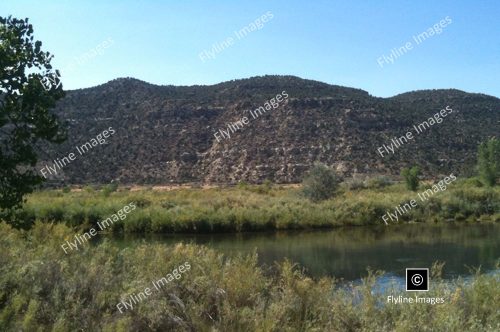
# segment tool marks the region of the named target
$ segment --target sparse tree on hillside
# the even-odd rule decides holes
[[[63,97],[64,93],[60,83],[58,71],[53,71],[50,62],[53,56],[49,53],[41,50],[42,42],[34,41],[32,25],[28,23],[28,19],[18,19],[10,17],[0,17],[0,210],[12,208],[20,205],[24,195],[31,192],[35,186],[41,183],[43,179],[33,168],[37,161],[37,150],[34,145],[41,140],[58,143],[63,141],[65,136],[56,116],[50,112],[57,100]]]
[[[492,138],[487,141],[480,144],[478,150],[478,166],[479,174],[482,180],[486,185],[490,186],[494,186],[500,177],[500,139]]]

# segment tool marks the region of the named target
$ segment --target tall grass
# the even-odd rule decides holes
[[[318,203],[313,203],[301,196],[299,188],[284,188],[267,184],[259,186],[242,185],[237,188],[189,189],[181,189],[169,191],[155,191],[151,190],[135,191],[100,192],[96,191],[65,192],[55,190],[38,192],[29,196],[24,208],[17,212],[17,224],[29,227],[36,220],[44,222],[59,222],[81,228],[88,228],[115,213],[125,205],[132,201],[136,202],[137,209],[130,213],[125,220],[115,223],[110,231],[132,233],[161,232],[184,233],[233,232],[272,230],[321,228],[343,225],[358,225],[383,224],[382,217],[387,211],[393,212],[396,206],[417,198],[417,194],[406,190],[402,184],[389,185],[386,181],[381,185],[376,184],[365,189],[348,185],[339,190],[334,198]],[[490,188],[480,187],[472,181],[456,181],[445,191],[437,193],[425,202],[418,201],[418,206],[400,217],[400,222],[500,222],[500,187]],[[420,191],[427,189],[425,185]]]
[[[121,248],[107,241],[94,245],[87,245],[66,255],[60,247],[61,243],[75,234],[65,225],[36,223],[30,231],[16,230],[0,222],[0,331],[339,331],[498,331],[500,327],[500,275],[484,275],[477,273],[469,283],[459,279],[446,284],[439,277],[440,266],[434,266],[431,289],[424,297],[444,297],[445,304],[387,304],[387,295],[415,296],[396,289],[373,290],[378,273],[369,273],[360,285],[342,287],[332,278],[313,279],[304,274],[299,267],[288,261],[277,263],[271,270],[258,267],[256,254],[227,258],[205,247],[192,245],[141,244],[134,248]],[[116,304],[130,293],[140,291],[186,261],[190,263],[191,269],[183,274],[182,278],[170,283],[122,314],[116,309]]]

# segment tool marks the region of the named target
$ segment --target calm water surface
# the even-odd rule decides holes
[[[114,237],[113,240],[125,246],[133,246],[144,241],[162,242],[168,244],[175,244],[180,242],[202,244],[218,250],[228,255],[235,255],[239,253],[249,253],[256,250],[261,264],[269,266],[275,261],[280,261],[287,258],[302,265],[308,274],[318,277],[326,275],[341,278],[347,281],[356,280],[365,275],[368,267],[374,270],[383,270],[392,278],[404,277],[406,267],[430,267],[434,261],[446,262],[444,269],[444,278],[469,275],[472,267],[480,267],[485,271],[494,271],[497,262],[500,258],[500,225],[431,225],[410,224],[397,226],[341,228],[325,231],[201,235],[152,235],[145,238],[129,236]]]

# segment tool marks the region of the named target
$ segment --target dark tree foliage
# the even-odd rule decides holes
[[[17,207],[21,204],[24,195],[33,191],[34,187],[40,184],[43,179],[33,168],[37,161],[37,142],[44,140],[49,142],[60,143],[65,139],[65,134],[56,116],[49,111],[55,106],[56,101],[64,96],[58,71],[53,71],[50,62],[53,57],[50,53],[41,51],[42,42],[34,41],[32,25],[28,23],[28,19],[18,19],[10,17],[0,17],[0,210]]]
[[[321,201],[333,197],[338,187],[340,180],[335,171],[329,167],[325,165],[317,163],[313,167],[307,176],[303,179],[303,194],[312,201],[315,202]]]
[[[478,150],[478,168],[480,176],[482,180],[486,185],[490,186],[494,186],[500,177],[500,139],[492,138],[487,141],[480,144]]]
[[[420,168],[419,170],[418,166],[415,166],[411,168],[406,168],[402,169],[401,174],[404,178],[408,190],[416,191],[418,189],[419,183],[419,179],[418,177],[420,173]]]

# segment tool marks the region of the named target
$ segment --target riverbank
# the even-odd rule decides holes
[[[479,182],[470,180],[458,180],[445,190],[436,194],[403,213],[398,214],[397,221],[383,216],[417,197],[418,192],[409,191],[400,183],[385,186],[353,189],[343,185],[334,198],[318,203],[313,203],[303,197],[299,188],[267,184],[259,185],[244,185],[226,188],[183,188],[166,191],[148,190],[133,191],[120,189],[113,192],[105,189],[99,190],[88,188],[78,191],[64,192],[60,190],[40,191],[29,196],[23,209],[17,212],[17,224],[27,228],[36,221],[63,223],[84,230],[97,227],[98,223],[108,218],[133,201],[138,208],[128,214],[125,219],[117,219],[105,230],[109,232],[140,233],[209,233],[329,228],[345,225],[370,225],[414,222],[435,223],[454,222],[463,223],[500,222],[500,187],[489,188],[480,186]],[[429,184],[422,186],[419,192],[431,188]]]
[[[414,297],[416,294],[390,288],[373,292],[378,272],[366,274],[362,284],[350,288],[340,287],[334,278],[312,279],[303,274],[298,266],[286,261],[265,269],[258,265],[256,255],[245,255],[227,258],[215,251],[202,246],[179,244],[175,246],[160,244],[143,243],[132,250],[107,241],[67,254],[60,247],[61,243],[75,235],[67,226],[38,223],[28,232],[18,231],[0,222],[0,331],[34,330],[69,331],[184,331],[290,331],[307,330],[330,331],[406,331],[410,330],[455,331],[476,331],[497,330],[500,326],[500,281],[498,275],[477,274],[468,282],[459,279],[443,282],[440,277],[442,267],[437,264],[431,270],[431,286],[429,292],[417,296],[443,299],[443,303],[389,303],[387,298]],[[148,287],[150,296],[139,297]],[[189,266],[181,271],[180,265]]]

